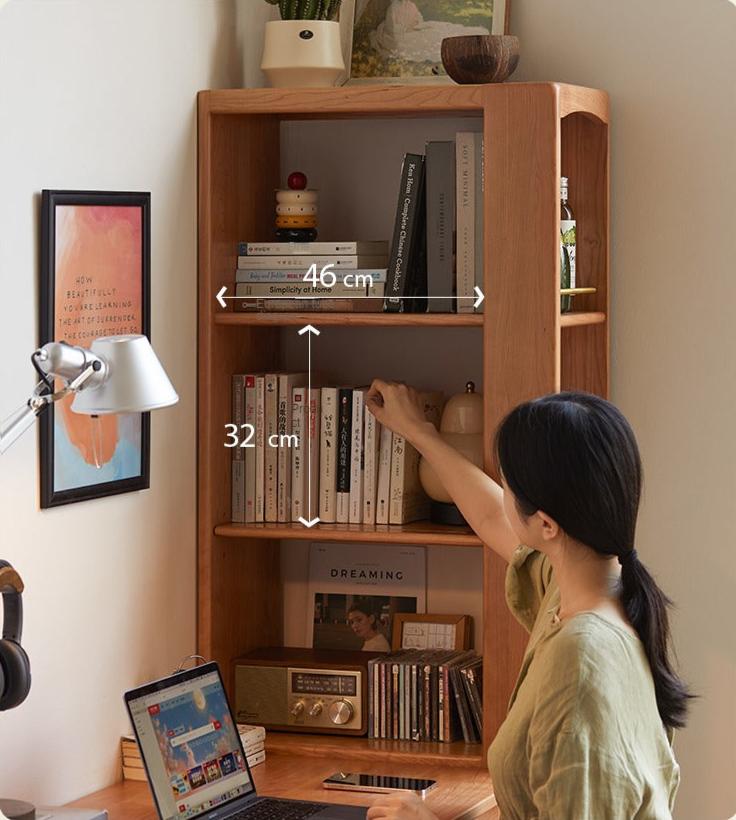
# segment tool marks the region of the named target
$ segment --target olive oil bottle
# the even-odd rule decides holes
[[[571,206],[568,201],[568,177],[561,177],[560,194],[561,203],[560,208],[561,252],[561,288],[576,288],[576,219]],[[561,310],[564,314],[572,309],[572,296],[561,296]]]

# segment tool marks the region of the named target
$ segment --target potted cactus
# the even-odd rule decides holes
[[[265,0],[280,9],[281,19],[266,23],[263,54],[261,67],[273,87],[318,87],[333,86],[346,71],[341,48],[340,26],[337,18],[342,0]]]

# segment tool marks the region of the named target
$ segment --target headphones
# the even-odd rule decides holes
[[[16,570],[7,562],[0,559],[0,591],[3,601],[3,629],[0,644],[0,711],[8,710],[21,704],[28,695],[31,684],[31,674],[29,658],[20,643],[22,632],[22,593],[24,585]]]

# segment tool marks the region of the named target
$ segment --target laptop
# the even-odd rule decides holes
[[[258,796],[217,664],[209,663],[127,691],[124,695],[160,820],[188,820],[193,817],[205,820],[299,820],[309,817],[315,820],[366,820],[366,807],[299,801]]]

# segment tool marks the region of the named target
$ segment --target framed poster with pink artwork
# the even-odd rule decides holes
[[[96,337],[143,333],[150,338],[150,193],[58,191],[44,190],[42,196],[40,322],[40,344],[58,340],[88,348]],[[87,416],[71,412],[72,395],[49,407],[41,418],[40,445],[41,508],[45,508],[148,488],[150,469],[150,414]]]

